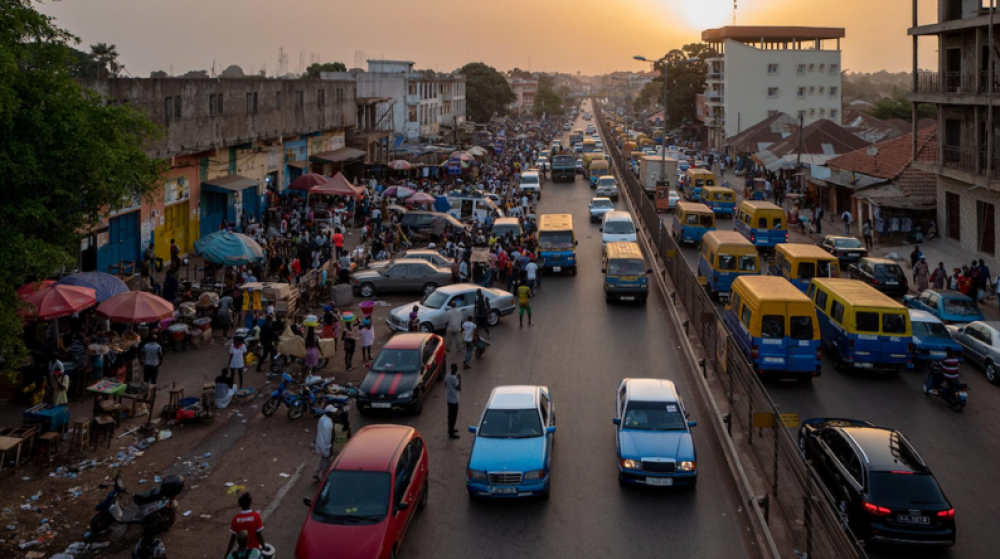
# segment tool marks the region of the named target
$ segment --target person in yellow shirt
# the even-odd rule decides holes
[[[532,310],[530,304],[530,289],[527,285],[521,284],[516,289],[519,300],[519,323],[521,328],[523,328],[524,313],[528,313],[528,327],[532,326]]]

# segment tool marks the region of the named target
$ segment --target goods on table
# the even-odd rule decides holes
[[[201,294],[198,301],[198,306],[213,306],[218,304],[219,298],[218,294],[215,292],[209,291]]]
[[[197,311],[196,306],[194,302],[182,302],[179,308],[179,315],[182,317],[193,317],[197,315]]]

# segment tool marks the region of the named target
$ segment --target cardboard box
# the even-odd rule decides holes
[[[263,290],[263,296],[266,300],[274,302],[285,300],[291,296],[292,292],[292,286],[289,284],[281,283],[279,284],[266,284]]]
[[[207,329],[202,332],[202,336],[201,337],[202,341],[207,343],[207,342],[211,341],[213,333],[212,329]]]

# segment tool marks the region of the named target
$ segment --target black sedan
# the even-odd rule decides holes
[[[446,370],[446,349],[442,337],[429,333],[405,333],[394,336],[387,342],[375,360],[362,382],[357,399],[358,410],[363,416],[375,412],[410,412],[420,415],[428,391],[432,388],[433,382],[442,379]]]
[[[820,241],[816,245],[838,258],[842,268],[847,265],[856,263],[862,258],[867,256],[868,252],[863,243],[856,238],[843,236],[827,235]]]
[[[802,457],[814,466],[833,499],[843,525],[864,541],[919,545],[952,546],[956,540],[955,511],[943,493],[930,469],[902,433],[859,420],[819,418],[805,421],[799,431],[798,442]]]
[[[908,293],[908,281],[901,267],[894,261],[890,259],[867,257],[863,257],[854,265],[848,266],[848,274],[850,278],[859,280],[886,294],[899,297]]]

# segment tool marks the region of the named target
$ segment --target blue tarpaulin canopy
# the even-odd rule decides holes
[[[130,291],[126,284],[116,276],[102,272],[93,271],[73,274],[59,280],[55,285],[66,285],[80,287],[90,288],[95,291],[96,301],[100,303],[116,295]]]
[[[452,207],[446,196],[442,195],[437,195],[439,196],[435,196],[435,210],[439,212],[448,212]]]
[[[264,256],[262,247],[255,241],[246,235],[224,231],[220,231],[204,236],[195,242],[195,250],[208,261],[216,264],[234,266],[249,264],[263,260]]]

